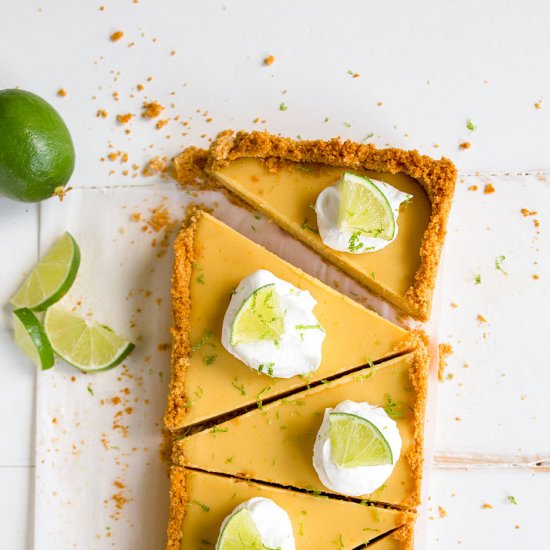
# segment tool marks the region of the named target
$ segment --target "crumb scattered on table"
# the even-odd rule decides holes
[[[112,33],[110,37],[110,40],[113,42],[117,42],[123,38],[124,34],[124,32],[122,31],[117,31],[113,33]]]
[[[117,121],[121,124],[125,124],[129,122],[133,117],[134,116],[130,113],[125,113],[127,114],[118,114],[117,117]]]
[[[439,343],[439,357],[438,380],[443,383],[444,379],[445,370],[448,364],[448,357],[453,353],[453,349],[451,345],[447,343]]]
[[[158,117],[165,108],[165,107],[155,101],[150,102],[144,102],[143,105],[142,118],[154,118]]]

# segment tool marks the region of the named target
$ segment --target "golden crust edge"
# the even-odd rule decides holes
[[[414,488],[409,497],[404,504],[411,508],[419,506],[421,502],[421,493],[423,473],[425,417],[428,389],[428,373],[430,358],[428,347],[429,341],[427,335],[421,331],[411,332],[411,340],[415,345],[413,352],[412,361],[409,371],[409,378],[416,394],[416,398],[412,412],[413,446],[405,456],[410,466],[414,481]]]
[[[199,209],[192,209],[189,213],[187,221],[182,227],[174,243],[174,259],[171,283],[172,313],[172,326],[171,377],[168,390],[167,405],[164,417],[165,427],[172,432],[182,427],[185,410],[185,402],[186,396],[184,380],[186,372],[190,362],[189,357],[190,351],[189,324],[191,309],[190,284],[194,255],[194,239],[197,226],[201,213]]]
[[[257,131],[250,132],[226,130],[220,132],[210,147],[205,169],[209,174],[233,160],[244,157],[268,159],[278,159],[295,162],[315,162],[333,166],[340,166],[394,173],[402,172],[417,180],[424,187],[431,204],[432,212],[420,246],[420,266],[416,273],[414,282],[401,301],[393,301],[396,305],[412,316],[425,322],[429,317],[437,273],[441,256],[456,178],[456,169],[452,161],[444,157],[437,161],[414,150],[408,151],[396,148],[377,149],[373,144],[360,144],[348,140],[342,143],[339,139],[298,141]],[[359,281],[367,287],[368,280]],[[178,181],[186,181],[180,178],[181,171],[178,175]]]
[[[181,531],[183,522],[188,506],[188,497],[186,491],[186,470],[180,467],[172,467],[170,471],[169,515],[167,531],[167,541],[166,550],[181,550]]]

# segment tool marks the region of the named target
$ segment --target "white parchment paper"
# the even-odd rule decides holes
[[[107,372],[84,374],[58,361],[54,369],[39,374],[37,383],[35,548],[39,550],[116,548],[138,550],[162,549],[165,543],[168,499],[167,466],[160,461],[159,448],[169,373],[171,244],[188,204],[193,201],[213,208],[215,215],[242,233],[287,260],[392,320],[398,319],[396,312],[387,304],[370,294],[266,219],[232,204],[220,193],[186,191],[168,183],[147,187],[73,190],[62,203],[51,200],[42,205],[40,225],[40,249],[42,254],[64,230],[71,231],[81,246],[82,262],[76,283],[61,303],[108,326],[136,343],[136,349],[121,366]],[[435,397],[437,386],[437,357],[435,353],[432,358],[427,424],[425,484],[428,478],[434,425]],[[154,208],[166,207],[174,223],[173,231],[155,230],[148,222]],[[426,514],[424,509],[417,527],[418,548],[423,548]],[[435,303],[433,323],[427,327],[435,349],[439,304]]]

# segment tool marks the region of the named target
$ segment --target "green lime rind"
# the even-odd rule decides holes
[[[339,214],[339,224],[343,225],[366,236],[390,241],[394,238],[396,227],[396,220],[390,204],[386,196],[378,186],[369,178],[348,172],[344,172],[340,182],[341,198]]]
[[[364,466],[372,466],[393,464],[393,455],[390,445],[380,431],[372,422],[358,415],[340,412],[329,413],[330,427],[331,457],[335,464],[342,468],[350,468]]]
[[[93,372],[108,370],[118,366],[129,354],[135,348],[134,344],[118,336],[109,328],[99,324],[92,323],[73,313],[56,306],[47,309],[44,321],[44,327],[55,353],[66,362],[82,371]]]
[[[0,90],[0,119],[2,123],[2,130],[0,134],[0,194],[15,200],[27,202],[34,202],[46,199],[56,194],[56,189],[61,188],[68,182],[73,172],[75,163],[75,151],[70,133],[62,118],[53,106],[40,97],[28,91],[13,89]]]
[[[239,308],[234,318],[231,328],[231,335],[230,342],[232,346],[242,343],[256,342],[262,340],[277,341],[284,331],[284,321],[278,298],[275,289],[275,284],[271,283],[258,288],[245,299]]]
[[[216,546],[217,550],[264,550],[266,548],[262,541],[260,534],[254,522],[250,513],[245,507],[230,516],[220,534]]]
[[[14,337],[17,344],[24,353],[34,362],[36,366],[42,370],[46,370],[54,367],[54,353],[50,342],[42,325],[34,313],[29,308],[20,308],[12,312],[12,316],[14,331]]]
[[[61,299],[68,291],[74,283],[80,264],[81,256],[79,247],[75,239],[69,232],[65,232],[63,236],[56,241],[52,247],[34,268],[24,281],[10,301],[17,308],[26,307],[35,311],[43,311]]]

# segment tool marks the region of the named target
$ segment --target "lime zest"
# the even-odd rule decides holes
[[[198,351],[208,340],[212,335],[213,334],[211,330],[207,329],[204,333],[203,337],[191,347],[191,351],[194,352]]]
[[[319,233],[318,229],[315,228],[309,225],[309,219],[308,217],[304,217],[304,220],[300,227],[303,229],[305,229],[317,234]]]
[[[329,414],[330,426],[331,458],[338,467],[347,468],[393,464],[393,455],[390,445],[377,427],[370,421],[360,416],[354,414],[341,412],[332,412]]]
[[[42,370],[46,370],[54,366],[54,353],[50,342],[42,325],[34,313],[29,308],[21,308],[12,312],[12,316],[14,329],[14,335],[15,341],[18,346],[33,362],[36,366]]]
[[[37,311],[43,311],[61,299],[67,292],[74,282],[80,265],[80,250],[76,241],[69,232],[65,232],[55,243],[28,275],[10,301],[14,307],[19,308],[25,307]]]
[[[203,511],[204,512],[208,512],[210,511],[210,507],[207,505],[197,500],[193,499],[192,501],[191,499],[191,503],[196,505],[200,507]]]
[[[404,418],[404,414],[400,407],[399,403],[394,402],[392,398],[390,393],[386,393],[384,396],[386,405],[385,403],[384,409],[389,416],[394,419],[400,419]]]
[[[256,399],[257,405],[259,410],[263,410],[263,395],[271,390],[271,386],[266,386],[257,394]]]
[[[507,258],[503,255],[499,255],[495,260],[495,269],[501,271],[503,274],[508,275],[508,273],[504,270],[503,265],[503,264],[506,259]]]

